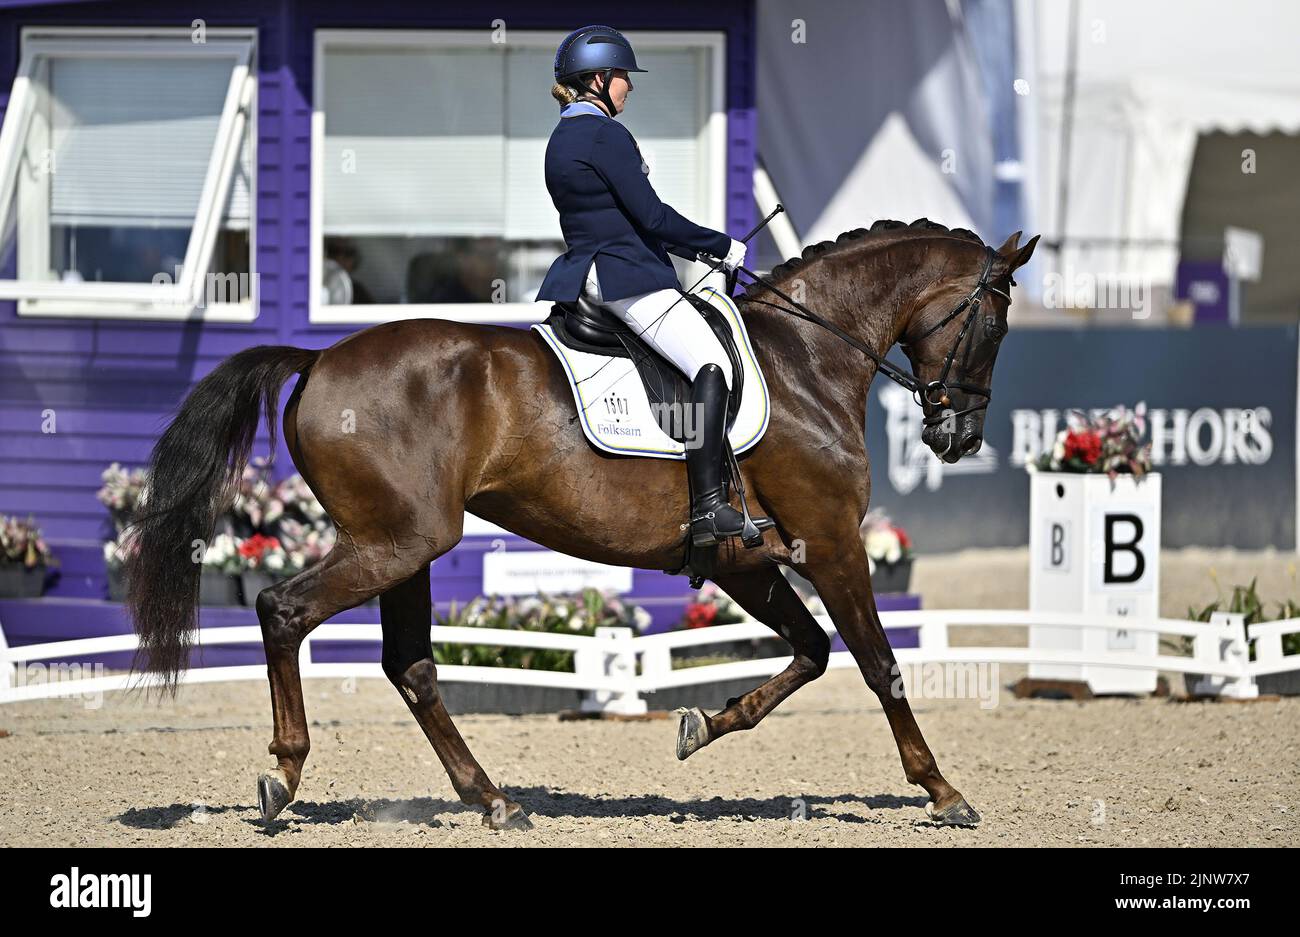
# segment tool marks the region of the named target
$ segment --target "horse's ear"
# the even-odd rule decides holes
[[[1019,268],[1029,261],[1039,240],[1042,235],[1035,235],[1030,241],[1016,251],[1013,256],[1009,257],[1009,270],[1013,271]]]
[[[997,251],[1001,256],[1009,258],[1016,249],[1023,232],[1019,231],[1011,235]]]

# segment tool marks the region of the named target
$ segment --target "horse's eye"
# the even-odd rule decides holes
[[[994,343],[1000,342],[1007,332],[1006,326],[999,324],[993,317],[986,317],[984,321],[984,330],[987,338]]]

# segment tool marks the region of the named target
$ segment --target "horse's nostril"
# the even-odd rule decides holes
[[[979,436],[972,436],[963,441],[961,448],[961,452],[965,455],[973,454],[979,450],[982,444],[982,438]]]

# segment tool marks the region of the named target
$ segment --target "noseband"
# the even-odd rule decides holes
[[[767,288],[788,303],[790,308],[763,300],[748,300],[757,304],[767,305],[819,325],[872,359],[881,373],[909,391],[923,410],[926,403],[933,407],[950,407],[952,390],[984,398],[982,403],[972,405],[955,413],[940,413],[922,418],[924,425],[930,426],[987,408],[991,397],[991,388],[972,384],[961,380],[948,381],[948,377],[960,348],[979,312],[983,295],[987,291],[1011,301],[1011,295],[988,282],[997,251],[987,245],[984,266],[976,286],[956,307],[918,337],[917,342],[925,339],[969,309],[960,330],[947,355],[939,379],[928,383],[923,382],[914,374],[902,370],[879,353],[840,328],[798,303],[765,278],[742,266],[736,268]],[[962,377],[966,373],[971,347],[969,343],[961,361]],[[905,349],[916,343],[899,341],[899,345]]]
[[[979,312],[984,291],[988,291],[1012,301],[1010,295],[987,282],[992,269],[995,252],[991,247],[986,247],[985,264],[978,282],[970,294],[950,312],[920,335],[917,341],[921,341],[945,326],[965,310],[969,309],[953,345],[945,357],[942,371],[938,379],[911,390],[919,406],[923,401],[934,407],[948,407],[952,404],[950,390],[958,390],[970,396],[984,397],[982,404],[974,404],[954,413],[939,413],[922,419],[925,426],[930,426],[987,408],[991,399],[991,388],[972,384],[964,381],[949,381],[948,377],[957,353]],[[968,343],[962,359],[961,369],[963,376],[967,371],[972,344]],[[916,342],[899,341],[899,345],[905,350]],[[919,380],[913,375],[907,375],[919,385]]]

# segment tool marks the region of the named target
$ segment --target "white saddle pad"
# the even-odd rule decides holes
[[[548,324],[533,325],[561,361],[569,381],[585,435],[596,448],[613,454],[684,460],[686,448],[665,432],[652,407],[635,365],[630,359],[575,351],[560,342]],[[768,426],[770,411],[768,390],[751,345],[741,316],[730,298],[708,286],[697,293],[718,309],[733,330],[744,373],[742,400],[729,437],[737,456],[756,445]]]

